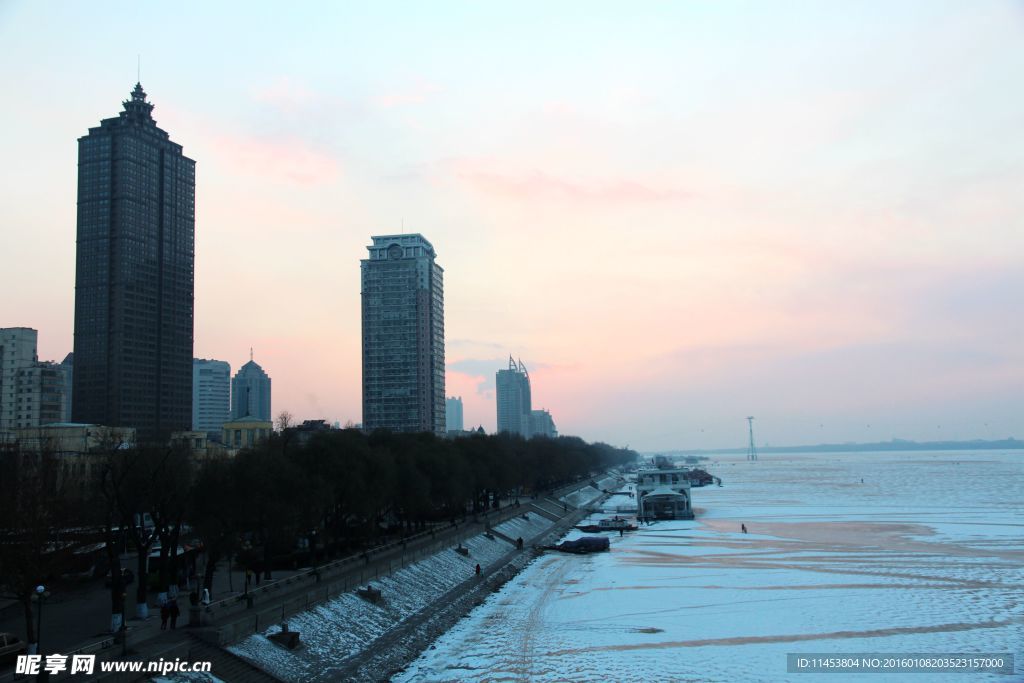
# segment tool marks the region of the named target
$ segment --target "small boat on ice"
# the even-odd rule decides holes
[[[558,545],[548,546],[543,546],[542,550],[556,550],[576,554],[585,554],[609,550],[610,545],[608,537],[585,537],[574,540],[564,541]]]
[[[608,531],[614,532],[617,531],[633,531],[637,529],[637,526],[630,524],[626,519],[617,516],[599,520],[598,524],[580,525],[575,526],[577,529],[586,533],[598,533]]]

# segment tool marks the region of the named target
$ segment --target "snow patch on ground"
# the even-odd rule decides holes
[[[383,600],[375,605],[352,593],[347,593],[315,608],[289,618],[289,629],[300,633],[303,646],[294,651],[287,650],[270,641],[267,636],[278,631],[277,626],[250,637],[227,649],[286,681],[331,680],[330,672],[345,659],[354,655],[406,618],[416,613],[462,582],[474,576],[476,563],[486,567],[499,560],[513,548],[509,543],[497,538],[492,540],[480,535],[462,543],[469,551],[468,558],[449,548],[391,574],[372,581],[373,588],[381,589]]]
[[[603,495],[603,491],[608,490],[616,490],[620,486],[618,478],[609,476],[600,479],[596,479],[597,489],[589,485],[559,498],[561,501],[578,508],[591,504]]]
[[[494,527],[499,532],[513,539],[523,538],[526,543],[551,527],[554,522],[535,512],[526,512],[527,520],[520,516],[512,518]]]

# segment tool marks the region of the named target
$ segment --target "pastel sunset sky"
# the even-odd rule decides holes
[[[1024,6],[1010,1],[490,2],[242,3],[0,2],[0,61],[3,65],[0,191],[0,326],[31,326],[40,330],[40,358],[60,360],[73,346],[77,137],[120,110],[136,79],[136,58],[158,122],[197,164],[195,355],[242,365],[251,348],[274,381],[273,411],[288,410],[300,419],[361,420],[359,263],[373,234],[421,232],[434,244],[445,273],[447,392],[464,397],[466,424],[495,427],[494,375],[512,353],[530,368],[535,406],[550,408],[560,432],[645,450],[744,446],[747,415],[755,415],[758,443],[1024,437]]]

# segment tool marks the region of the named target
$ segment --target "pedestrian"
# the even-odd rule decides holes
[[[162,603],[160,608],[161,626],[160,625],[161,630],[166,630],[169,616],[169,607],[167,602]]]
[[[481,567],[479,563],[477,563],[475,567],[475,572],[476,576],[480,576],[481,572]]]
[[[620,534],[620,537],[623,537],[624,535],[624,530],[620,528],[619,530]]]
[[[245,572],[245,576],[244,593],[248,594],[249,587],[253,580],[253,572],[251,568],[246,568]]]
[[[742,525],[741,523],[741,529],[744,534],[748,533],[744,522]]]
[[[201,604],[205,605],[209,605],[211,602],[210,593],[208,588],[204,587],[202,590]]]
[[[177,604],[176,600],[171,600],[168,606],[170,621],[170,626],[171,630],[176,629],[176,623],[177,619],[180,614],[180,610]]]

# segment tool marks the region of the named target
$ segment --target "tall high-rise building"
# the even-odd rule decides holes
[[[383,428],[398,432],[445,432],[445,377],[443,299],[443,270],[435,261],[436,255],[433,247],[421,234],[373,236],[368,258],[361,261],[363,406],[363,427],[369,430]]]
[[[230,419],[230,391],[231,383],[230,364],[224,361],[209,359],[193,359],[193,397],[192,430],[219,435],[225,422]]]
[[[448,397],[446,400],[446,427],[448,432],[460,432],[464,431],[463,409],[463,402],[461,397]]]
[[[64,412],[66,401],[62,366],[52,362],[38,362],[37,348],[38,332],[31,328],[18,327],[0,329],[0,430],[12,430],[16,428],[33,427],[64,421]]]
[[[171,432],[190,429],[192,413],[192,386],[195,204],[195,165],[153,120],[152,109],[140,84],[136,85],[119,116],[105,119],[79,140],[76,284],[73,392],[73,419],[78,422],[135,428],[140,442],[166,439]]]
[[[231,420],[240,420],[244,418],[254,418],[260,421],[271,422],[271,379],[258,363],[251,359],[239,369],[231,383]]]
[[[522,361],[516,362],[510,355],[509,368],[497,371],[496,378],[497,431],[518,434],[530,437],[530,420],[532,401],[529,375]]]
[[[529,419],[529,429],[528,436],[531,438],[541,436],[551,438],[557,437],[558,434],[552,417],[549,411],[543,410],[532,410]]]
[[[37,362],[37,331],[31,328],[15,327],[0,329],[0,430],[11,429],[24,426],[34,426],[25,424],[24,396],[23,388],[19,381],[25,370]]]
[[[73,386],[73,375],[74,363],[73,358],[74,354],[70,351],[60,364],[62,373],[64,393],[64,407],[62,421],[66,423],[72,422]]]

